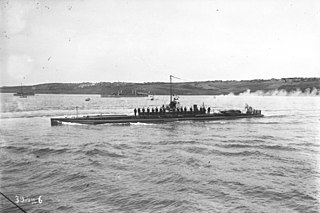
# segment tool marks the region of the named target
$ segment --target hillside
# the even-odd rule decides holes
[[[295,91],[308,92],[313,91],[316,95],[320,95],[320,78],[281,78],[283,79],[257,80],[227,81],[213,81],[191,82],[177,82],[173,84],[173,92],[180,95],[226,95],[232,93],[236,95],[248,91],[255,92],[257,91],[265,93],[272,91],[278,91],[291,92]],[[159,95],[165,95],[169,94],[170,88],[169,83],[160,82],[138,83],[132,83],[116,82],[112,83],[108,82],[92,83],[85,82],[87,83],[52,83],[27,86],[23,86],[22,90],[26,92],[33,91],[37,94],[114,94],[121,90],[123,94],[130,94],[134,91],[141,92],[150,92],[150,94]],[[13,86],[11,87],[0,87],[0,93],[14,93],[21,90],[21,86]]]

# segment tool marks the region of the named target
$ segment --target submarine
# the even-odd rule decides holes
[[[209,107],[202,106],[198,107],[196,104],[189,108],[180,106],[180,104],[178,101],[178,97],[173,94],[172,85],[172,78],[178,78],[170,75],[170,100],[169,105],[152,108],[137,108],[133,109],[134,115],[97,115],[77,116],[72,117],[56,118],[51,118],[51,126],[55,126],[60,125],[64,123],[71,123],[93,125],[113,123],[161,123],[165,122],[186,121],[205,121],[226,120],[246,118],[260,118],[264,116],[261,112],[261,110],[254,109],[248,105],[245,106],[245,111],[231,109],[231,110],[214,111]]]

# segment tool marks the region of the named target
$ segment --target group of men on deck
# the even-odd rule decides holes
[[[170,105],[166,107],[163,105],[162,107],[158,108],[159,107],[153,108],[150,109],[148,106],[145,110],[144,106],[142,109],[138,108],[137,110],[135,107],[134,111],[134,115],[136,116],[147,115],[147,116],[152,115],[163,115],[167,113],[168,114],[192,114],[206,114],[206,113],[210,114],[211,109],[210,107],[206,108],[204,106],[199,108],[195,104],[194,107],[190,107],[189,112],[187,108],[188,107],[171,107],[171,105]]]

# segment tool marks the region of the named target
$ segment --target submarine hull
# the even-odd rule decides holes
[[[59,118],[51,118],[51,126],[55,126],[60,125],[64,123],[74,123],[79,124],[94,125],[112,123],[161,123],[165,122],[186,121],[207,121],[222,120],[226,120],[246,118],[258,118],[264,116],[261,114],[248,114],[243,113],[239,114],[233,115],[213,114],[209,114],[191,115],[186,116],[180,115],[159,115],[155,116],[149,115],[150,116],[145,115],[133,116],[128,115],[110,116],[85,116],[81,117]]]

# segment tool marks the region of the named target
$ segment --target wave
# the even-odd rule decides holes
[[[235,156],[233,157],[242,156],[246,156],[244,157],[253,156],[259,156],[270,157],[270,155],[264,152],[263,153],[264,149],[277,149],[278,147],[267,146],[263,146],[257,145],[259,146],[249,145],[243,145],[243,146],[239,144],[236,145],[229,144],[225,145],[215,145],[218,147],[225,148],[228,150],[212,149],[196,147],[189,147],[185,149],[184,150],[189,153],[195,154],[212,155],[217,155],[230,157]],[[250,147],[254,148],[249,150],[239,149],[227,149],[230,148],[252,148]],[[278,148],[281,149],[286,149],[284,148]]]
[[[224,156],[247,156],[245,157],[250,156],[260,156],[265,155],[265,154],[256,150],[254,151],[248,151],[232,152],[226,152],[214,150],[212,150],[212,153]]]
[[[41,148],[43,149],[37,149],[33,151],[32,150],[32,154],[34,154],[38,156],[46,155],[51,154],[61,154],[70,152],[70,150],[65,148],[59,149],[45,148]]]
[[[102,166],[102,163],[96,160],[93,160],[89,158],[90,164],[90,166],[98,167]]]
[[[312,88],[308,88],[303,91],[300,90],[302,89],[298,89],[290,91],[289,92],[283,89],[281,90],[275,89],[277,90],[272,90],[268,91],[258,90],[252,93],[250,89],[248,89],[244,92],[237,95],[242,96],[320,96],[320,90],[314,87]],[[235,93],[230,93],[229,96],[233,96],[234,94]]]
[[[32,154],[38,157],[45,156],[52,154],[62,154],[72,152],[71,150],[66,148],[56,149],[45,147],[47,148],[32,148],[9,145],[10,146],[4,146],[0,147],[2,149],[4,149],[9,152],[13,152],[19,154],[25,154],[27,153]]]
[[[30,177],[30,179],[40,181],[46,181],[54,179],[61,177],[61,176],[63,173],[60,169],[56,168],[55,169],[51,169],[45,172],[41,172],[40,174],[36,173],[32,174],[34,175]]]
[[[85,154],[89,156],[93,156],[98,155],[102,156],[115,157],[126,157],[123,155],[119,154],[106,151],[104,151],[97,149],[91,149],[93,150],[86,151]]]
[[[28,149],[27,147],[23,147],[19,146],[20,147],[16,146],[10,145],[7,146],[5,145],[0,147],[2,149],[6,149],[6,150],[18,153],[23,153],[29,150]]]
[[[80,173],[82,172],[79,172],[71,174],[61,177],[59,181],[68,183],[73,181],[82,180],[86,179],[87,177],[87,175]]]
[[[200,143],[194,140],[184,140],[186,141],[180,140],[174,141],[170,141],[164,140],[166,141],[159,141],[158,144],[161,145],[178,145],[182,144],[180,145],[193,144],[197,144]]]
[[[216,146],[224,148],[252,148],[257,149],[255,148],[266,150],[266,149],[273,150],[290,151],[294,151],[298,150],[292,147],[287,146],[273,145],[256,145],[242,144],[236,143],[238,144],[216,144]]]
[[[1,112],[0,114],[0,118],[2,119],[21,118],[29,118],[48,117],[58,117],[74,116],[74,113],[70,113],[69,111],[53,111],[39,110],[35,110],[33,111],[22,111],[16,112],[18,111],[13,111]]]

